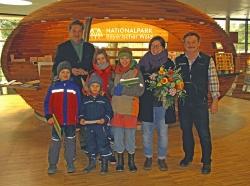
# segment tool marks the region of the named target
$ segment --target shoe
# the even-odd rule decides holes
[[[104,158],[102,158],[101,163],[101,168],[100,173],[102,174],[106,174],[108,171],[108,159]]]
[[[162,171],[167,171],[168,169],[167,165],[165,161],[165,159],[158,159],[158,166],[161,172]]]
[[[112,154],[110,158],[110,164],[115,165],[116,163],[116,159],[114,154]]]
[[[209,174],[211,171],[211,164],[209,163],[210,164],[204,163],[202,167],[201,172],[203,174]]]
[[[186,167],[193,161],[185,158],[180,161],[180,166],[182,167]]]
[[[87,173],[88,173],[95,169],[96,167],[96,159],[92,157],[89,157],[89,163],[87,167],[86,168],[85,167],[83,171]]]
[[[137,168],[135,164],[134,159],[135,153],[132,154],[128,153],[128,163],[129,171],[132,172],[136,172],[137,170]]]
[[[144,170],[151,170],[152,168],[152,158],[146,158],[146,159],[144,163]]]
[[[49,165],[48,170],[48,174],[55,174],[57,170],[57,169],[56,165]]]
[[[124,171],[124,153],[117,153],[117,158],[118,156],[117,160],[116,169],[117,172],[121,172]]]
[[[74,173],[75,171],[75,169],[74,164],[71,164],[67,165],[67,172],[70,173]]]

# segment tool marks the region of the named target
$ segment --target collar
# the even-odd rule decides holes
[[[190,60],[187,54],[186,53],[184,54],[187,59],[189,64],[193,64],[195,62],[193,61],[197,61],[196,60],[198,57],[201,58],[201,56],[199,52],[194,59],[194,60]]]

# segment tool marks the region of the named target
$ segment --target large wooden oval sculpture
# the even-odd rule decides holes
[[[43,115],[43,104],[44,96],[50,83],[51,66],[44,65],[38,70],[39,65],[29,62],[42,56],[42,61],[46,61],[46,56],[50,59],[50,56],[54,57],[56,46],[60,43],[68,38],[67,26],[72,19],[79,19],[83,21],[89,16],[93,17],[93,24],[109,21],[120,20],[127,20],[147,24],[161,28],[168,32],[168,51],[183,51],[182,38],[187,31],[196,31],[202,36],[201,50],[213,56],[217,50],[214,46],[215,43],[221,43],[223,48],[221,51],[235,55],[235,50],[233,44],[227,35],[217,24],[214,20],[201,12],[189,6],[173,0],[126,0],[120,1],[114,0],[110,0],[104,3],[104,0],[64,0],[52,4],[34,12],[24,18],[8,39],[4,47],[2,55],[2,65],[4,73],[8,80],[17,79],[15,80],[23,82],[40,79],[40,87],[38,90],[24,89],[17,89],[17,91],[30,106],[37,112]],[[223,96],[232,83],[233,78],[229,77],[221,79],[221,92]],[[23,58],[25,62],[20,62]]]

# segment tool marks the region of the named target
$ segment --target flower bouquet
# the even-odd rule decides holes
[[[165,69],[164,67],[160,67],[159,71],[150,75],[148,80],[146,81],[150,84],[149,85],[148,89],[154,92],[154,95],[159,99],[157,100],[162,101],[163,105],[163,106],[166,110],[169,107],[174,105],[176,97],[177,98],[183,99],[185,97],[186,93],[184,89],[184,83],[180,73],[179,74],[180,69],[175,70],[169,69]]]

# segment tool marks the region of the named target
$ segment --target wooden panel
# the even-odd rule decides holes
[[[185,33],[189,31],[197,31],[201,36],[201,50],[212,56],[217,52],[212,43],[218,42],[222,43],[224,52],[231,53],[235,56],[236,52],[232,42],[228,36],[214,20],[197,10],[174,0],[154,0],[126,0],[122,1],[110,0],[107,4],[102,0],[64,0],[52,4],[36,11],[24,18],[8,39],[3,49],[2,58],[2,65],[4,73],[8,80],[22,78],[26,80],[34,80],[34,78],[38,78],[37,69],[29,66],[29,62],[30,57],[40,57],[46,55],[50,55],[54,57],[57,45],[68,38],[68,25],[73,18],[78,18],[82,20],[92,15],[93,19],[93,24],[107,21],[118,20],[127,20],[139,22],[156,26],[169,32],[168,51],[183,51],[183,47],[182,38]],[[45,79],[41,79],[41,83],[42,89],[32,93],[24,90],[20,93],[28,103],[41,113],[42,111],[42,105],[39,106],[44,96],[45,90],[48,86],[51,80],[44,80],[48,77],[44,77]],[[16,58],[25,58],[28,64],[23,67],[20,71],[16,63],[10,63],[10,54],[14,54]],[[230,81],[224,83],[229,85]],[[47,71],[47,75],[51,73]]]

